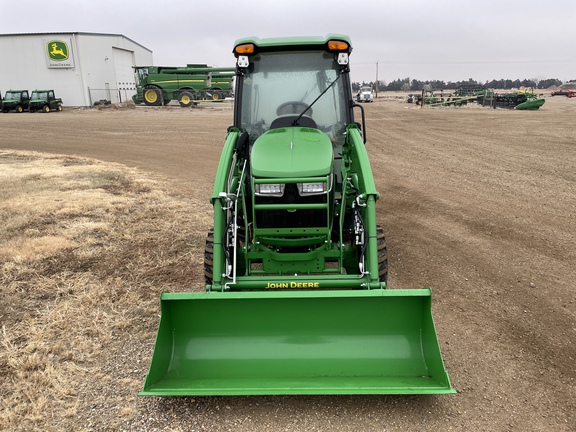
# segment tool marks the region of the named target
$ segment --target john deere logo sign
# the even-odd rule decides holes
[[[74,63],[70,48],[71,45],[69,38],[64,39],[44,40],[48,68],[74,68]]]
[[[51,60],[56,61],[63,61],[69,59],[69,51],[67,43],[63,41],[50,41],[47,45],[48,55]]]

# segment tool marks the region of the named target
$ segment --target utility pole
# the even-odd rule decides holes
[[[376,62],[376,82],[375,87],[376,99],[378,96],[378,62]]]

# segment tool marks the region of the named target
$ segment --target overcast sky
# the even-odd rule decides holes
[[[323,36],[329,33],[342,33],[351,36],[354,50],[351,57],[352,81],[374,81],[377,77],[386,82],[401,78],[453,81],[472,79],[483,82],[493,79],[556,78],[565,81],[576,78],[576,0],[566,0],[265,0],[203,0],[0,0],[0,33],[85,32],[121,34],[152,50],[155,65],[183,66],[187,63],[204,63],[216,66],[234,66],[234,59],[231,52],[235,39],[247,36],[269,37],[314,35]]]

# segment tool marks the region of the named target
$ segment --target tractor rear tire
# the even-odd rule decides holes
[[[22,113],[23,111],[23,107],[21,105],[17,105],[15,110],[16,110],[17,113]]]
[[[49,105],[44,105],[43,108],[42,108],[45,113],[49,113],[50,112],[50,108]]]

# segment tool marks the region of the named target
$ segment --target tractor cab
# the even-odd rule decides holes
[[[348,55],[351,50],[350,42],[334,40],[334,48],[311,45],[304,47],[294,46],[294,52],[275,50],[273,46],[269,47],[257,45],[258,41],[243,43],[241,40],[235,49],[239,73],[237,95],[238,100],[235,113],[235,126],[249,133],[253,141],[269,130],[282,127],[298,126],[318,129],[326,134],[332,142],[342,144],[344,140],[345,128],[353,119],[348,70]]]

